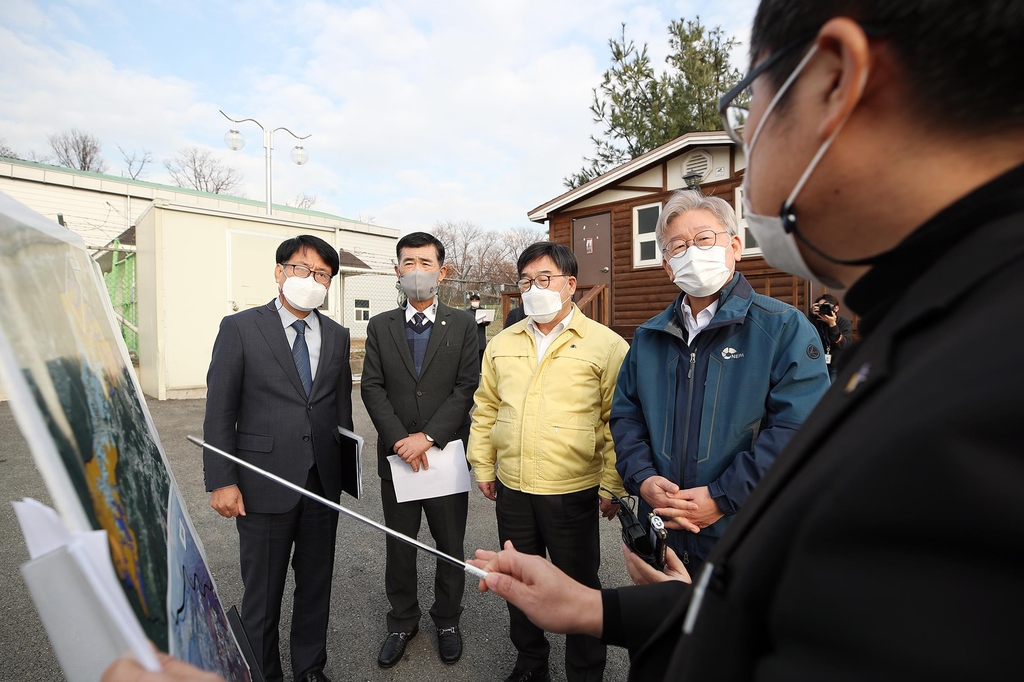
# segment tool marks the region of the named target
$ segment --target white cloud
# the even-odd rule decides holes
[[[429,227],[438,219],[469,220],[500,229],[526,224],[525,212],[563,192],[561,178],[578,168],[590,150],[589,134],[596,132],[588,106],[608,59],[607,41],[625,20],[629,39],[648,44],[659,64],[667,50],[666,29],[669,19],[700,14],[704,22],[738,34],[751,19],[755,0],[686,1],[669,6],[614,0],[494,3],[465,0],[394,0],[351,8],[323,1],[238,3],[231,11],[236,30],[223,46],[211,47],[209,75],[183,77],[175,68],[175,54],[149,54],[146,63],[160,63],[164,74],[113,61],[89,6],[43,11],[23,0],[6,0],[0,17],[0,87],[0,133],[15,150],[47,152],[46,134],[76,126],[100,136],[112,172],[121,168],[116,146],[151,150],[159,162],[186,144],[201,144],[244,173],[246,196],[263,199],[263,153],[259,131],[252,123],[239,128],[249,141],[242,152],[232,154],[220,141],[229,126],[216,109],[313,136],[305,143],[312,160],[300,169],[287,159],[294,140],[281,131],[275,136],[274,197],[280,203],[306,191],[321,198],[316,208],[349,216],[374,215],[378,223],[408,229]],[[74,40],[48,38],[61,11],[84,23]],[[216,62],[217,54],[244,48],[253,59],[227,74]],[[192,3],[183,9],[193,21],[203,22],[204,5]],[[122,21],[117,8],[96,0],[115,22]],[[160,162],[147,179],[167,181]]]

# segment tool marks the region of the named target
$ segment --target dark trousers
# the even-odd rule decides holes
[[[255,655],[261,657],[264,676],[268,682],[284,680],[279,645],[279,625],[282,600],[290,558],[294,572],[295,584],[290,642],[293,677],[297,680],[313,670],[322,670],[327,662],[326,643],[338,519],[338,512],[303,496],[292,510],[278,514],[249,513],[235,518],[239,536],[241,573],[244,587],[241,618]],[[310,469],[305,488],[313,493],[325,495],[316,466]]]
[[[534,495],[507,488],[498,480],[496,510],[499,539],[502,547],[510,539],[517,551],[543,556],[547,553],[553,564],[580,583],[597,589],[601,587],[598,573],[600,565],[599,508],[598,487],[561,495]],[[542,630],[533,624],[522,611],[508,603],[510,618],[510,638],[519,652],[515,668],[523,672],[547,667],[550,646]],[[569,682],[602,680],[606,659],[606,648],[597,638],[581,635],[567,635],[566,641],[565,670]]]
[[[385,522],[388,527],[415,539],[419,532],[422,515],[426,516],[428,527],[438,549],[460,560],[464,559],[464,541],[468,511],[468,493],[460,493],[441,497],[398,503],[392,480],[381,479],[382,502]],[[386,566],[385,573],[386,591],[391,607],[386,619],[389,632],[408,632],[418,625],[421,615],[417,594],[417,548],[388,535],[386,542]],[[430,609],[431,618],[439,629],[458,625],[463,608],[461,604],[465,585],[465,574],[462,569],[438,558],[436,565],[434,584],[434,602]]]

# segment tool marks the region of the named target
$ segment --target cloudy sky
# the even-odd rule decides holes
[[[610,62],[607,42],[626,23],[628,37],[646,44],[659,66],[667,50],[666,28],[671,18],[700,18],[746,43],[757,0],[684,0],[675,2],[526,0],[396,0],[392,2],[156,0],[67,0],[63,2],[0,1],[0,136],[21,155],[50,153],[46,135],[75,126],[100,137],[110,173],[118,176],[125,166],[117,148],[151,151],[156,161],[142,179],[170,182],[162,163],[184,145],[204,146],[244,174],[244,196],[264,200],[262,138],[253,123],[239,127],[248,142],[241,152],[230,152],[222,142],[229,125],[217,109],[312,136],[305,144],[312,160],[300,168],[287,159],[294,142],[283,132],[275,137],[274,200],[279,204],[304,192],[319,197],[316,209],[410,231],[443,220],[469,220],[495,230],[527,225],[526,212],[563,192],[562,177],[577,169],[591,149],[589,135],[598,131],[590,116],[591,91]],[[734,56],[744,65],[745,45]]]

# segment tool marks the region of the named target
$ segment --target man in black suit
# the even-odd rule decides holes
[[[462,560],[468,509],[468,492],[398,503],[387,456],[397,454],[417,472],[430,467],[427,452],[433,445],[443,449],[452,440],[468,441],[470,422],[469,414],[480,375],[476,320],[437,301],[437,290],[446,273],[444,245],[432,235],[420,232],[404,236],[397,244],[399,286],[408,298],[406,305],[373,317],[368,324],[365,359],[361,381],[361,396],[378,433],[377,450],[383,509],[387,526],[409,536],[417,537],[423,513],[438,549]],[[392,608],[387,616],[388,633],[377,660],[380,666],[388,669],[400,661],[408,641],[417,633],[421,612],[417,597],[416,548],[388,536],[386,543],[386,590]],[[434,603],[429,612],[437,629],[440,659],[446,663],[455,663],[462,654],[462,640],[459,628],[465,579],[463,570],[438,559],[434,584]]]
[[[337,502],[342,486],[339,426],[352,429],[349,331],[317,311],[340,264],[337,250],[316,236],[302,235],[283,242],[278,248],[275,275],[281,294],[269,304],[224,317],[216,340],[207,379],[208,393],[203,435],[208,443],[318,494]],[[220,515],[236,519],[244,590],[241,615],[246,632],[268,682],[283,680],[279,643],[279,619],[289,560],[294,568],[295,588],[291,634],[291,659],[294,681],[325,682],[327,632],[338,513],[212,453],[204,452],[204,472],[212,506]]]
[[[482,555],[498,572],[485,583],[552,630],[589,633],[630,649],[632,680],[995,680],[1020,678],[1024,558],[1024,461],[1019,434],[1024,391],[1024,357],[1011,342],[1024,336],[1024,323],[1017,311],[1024,296],[1024,94],[1018,67],[1024,59],[1024,6],[1003,0],[762,0],[751,35],[752,69],[721,102],[727,132],[746,149],[744,216],[770,264],[846,292],[845,303],[860,316],[861,342],[850,351],[831,389],[766,474],[693,579],[600,592],[580,586],[533,558],[512,551]],[[630,556],[629,567],[640,582],[666,578]],[[752,99],[736,97],[752,84]],[[674,562],[676,578],[690,579]]]
[[[486,327],[490,325],[490,321],[478,321],[476,315],[481,306],[481,297],[476,293],[472,293],[469,299],[469,306],[466,310],[473,318],[477,326],[477,334],[480,360],[482,360],[487,343]]]

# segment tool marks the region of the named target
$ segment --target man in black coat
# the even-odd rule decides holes
[[[480,310],[481,302],[481,297],[475,293],[470,296],[469,302],[469,306],[466,310],[473,318],[476,325],[480,360],[482,361],[483,356],[487,343],[486,329],[491,323],[485,320],[477,320],[477,311]]]
[[[224,317],[216,340],[207,379],[208,391],[203,436],[208,443],[318,494],[337,502],[342,486],[339,426],[352,429],[349,331],[317,311],[339,267],[339,252],[319,237],[300,235],[279,245],[275,273],[281,294],[268,304]],[[236,519],[244,590],[241,614],[246,633],[268,681],[282,680],[278,625],[289,560],[293,566],[296,584],[291,630],[291,661],[294,681],[324,682],[326,642],[338,513],[211,452],[204,452],[204,473],[211,506],[223,516]]]
[[[511,550],[478,555],[491,571],[485,586],[508,598],[548,630],[594,634],[630,649],[633,680],[933,680],[1019,678],[1024,605],[1024,460],[1019,429],[1024,401],[1024,355],[1013,350],[1024,324],[1015,312],[1024,296],[1024,95],[1017,76],[1024,53],[1024,7],[1003,1],[903,0],[762,0],[751,36],[753,69],[723,104],[754,82],[746,116],[727,116],[726,124],[745,122],[746,163],[745,217],[769,263],[836,288],[849,288],[845,303],[860,316],[861,345],[852,349],[832,388],[752,494],[693,581],[672,561],[674,582],[599,592],[577,585],[549,566]],[[628,567],[639,583],[666,579],[629,554]]]
[[[387,527],[416,538],[424,514],[438,549],[462,560],[468,509],[468,492],[398,503],[388,456],[397,454],[417,472],[430,466],[427,452],[434,444],[441,449],[456,438],[467,444],[473,395],[479,380],[479,354],[475,319],[436,300],[438,287],[446,273],[444,246],[434,236],[422,232],[406,235],[397,244],[399,285],[408,299],[406,305],[371,318],[367,329],[366,354],[361,380],[361,396],[378,434],[377,448],[383,510]],[[380,666],[388,669],[400,661],[408,641],[417,633],[421,612],[417,596],[416,548],[388,536],[386,543],[386,589],[391,608],[387,616],[388,633],[377,660]],[[463,570],[439,559],[436,564],[433,605],[429,611],[437,629],[440,659],[446,663],[455,663],[462,654],[462,639],[459,627],[465,578]]]
[[[824,350],[830,378],[834,383],[838,370],[841,366],[841,357],[854,343],[852,322],[848,319],[839,315],[840,307],[838,299],[834,295],[826,293],[821,295],[814,303],[808,316],[817,331]]]

